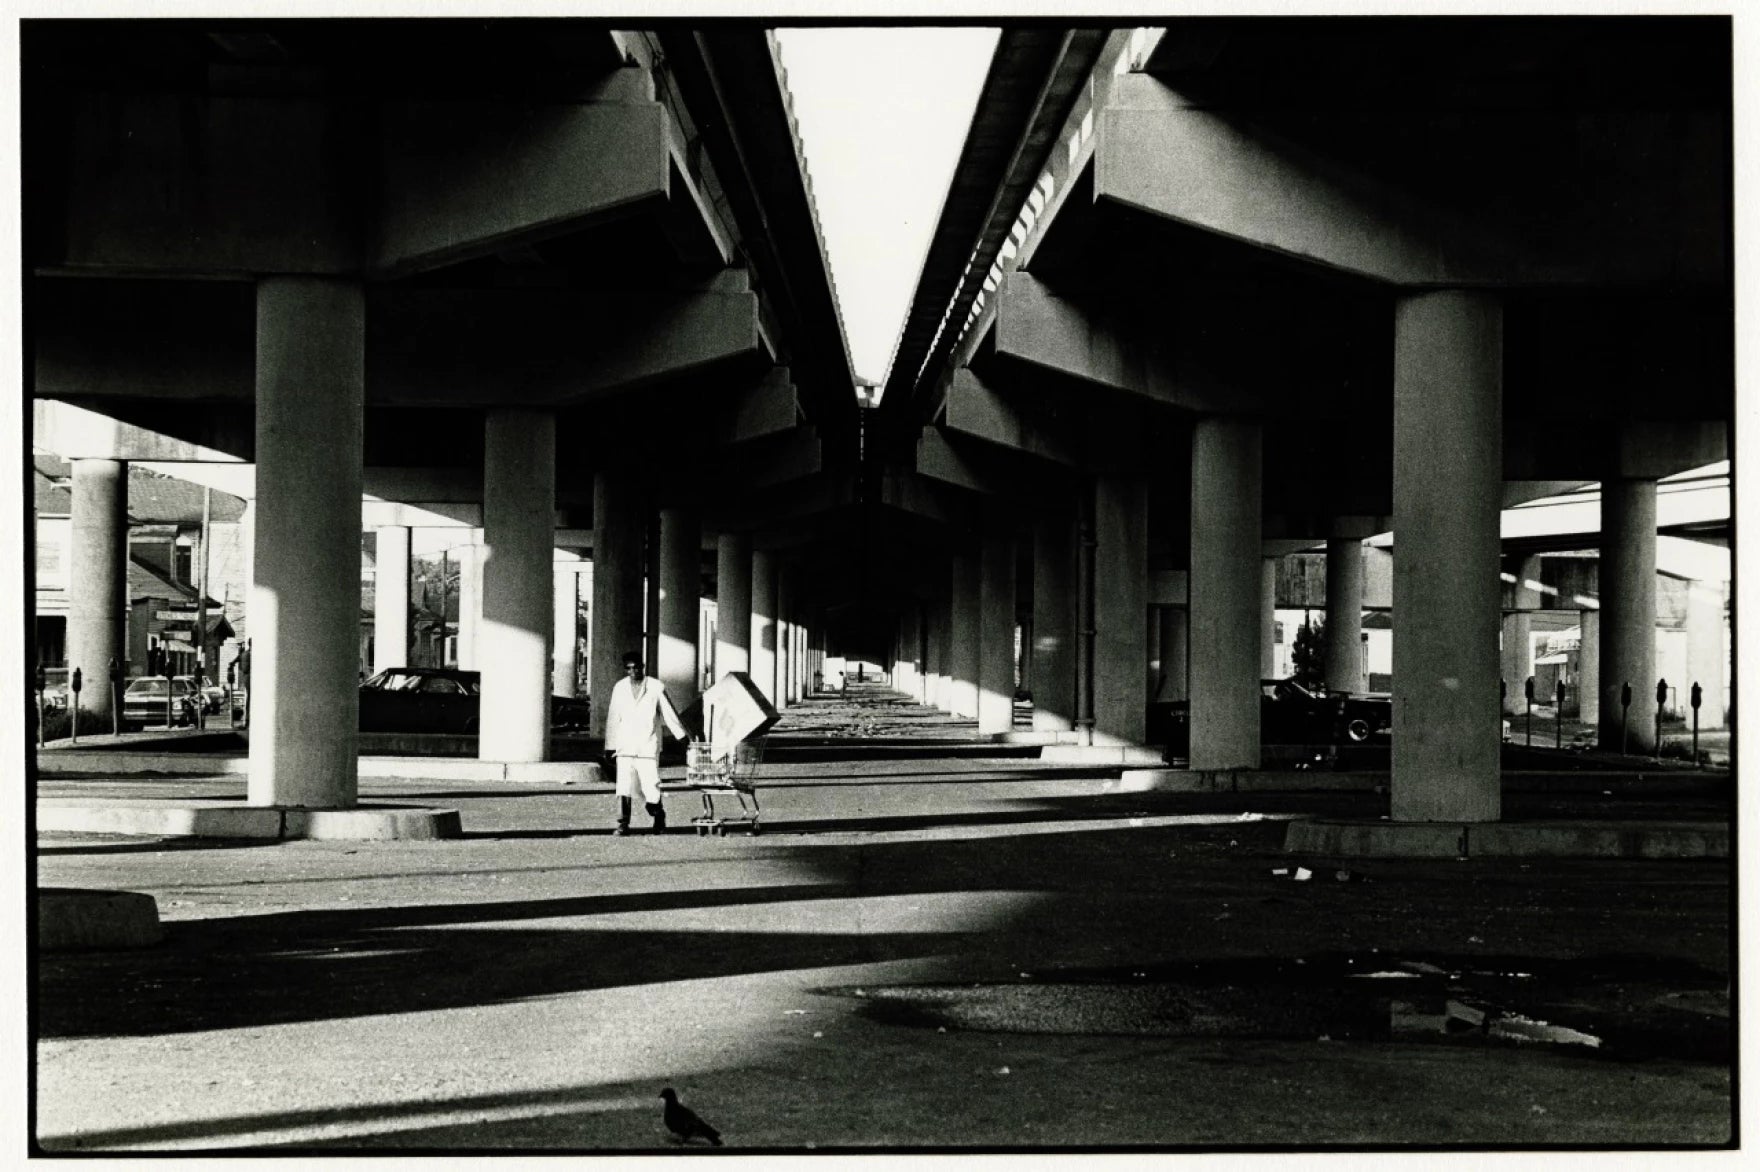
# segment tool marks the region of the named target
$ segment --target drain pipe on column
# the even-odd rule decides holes
[[[1078,638],[1076,665],[1076,741],[1078,745],[1091,746],[1094,742],[1095,720],[1094,704],[1095,690],[1094,683],[1096,623],[1095,588],[1095,562],[1096,540],[1094,510],[1094,486],[1090,478],[1078,492],[1077,630]]]

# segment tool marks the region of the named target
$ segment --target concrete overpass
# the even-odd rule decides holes
[[[853,381],[780,70],[765,32],[754,27],[622,29],[584,20],[243,21],[27,21],[24,27],[25,314],[38,439],[73,458],[75,548],[70,657],[91,675],[121,650],[119,469],[126,460],[247,462],[255,467],[251,802],[279,806],[350,806],[355,799],[358,536],[363,521],[381,527],[381,565],[407,565],[409,523],[439,516],[482,529],[483,757],[511,761],[543,759],[551,678],[553,547],[567,544],[594,554],[594,678],[615,679],[617,654],[651,636],[660,674],[684,706],[698,685],[697,600],[706,560],[719,571],[723,668],[750,666],[781,701],[800,693],[848,558],[838,514],[852,494],[858,437]],[[601,726],[609,687],[594,697]]]
[[[1601,681],[1652,680],[1657,479],[1728,457],[1733,399],[1729,25],[1725,19],[1258,19],[1198,17],[1153,30],[1005,30],[880,404],[876,431],[884,504],[902,515],[940,514],[940,566],[905,601],[905,659],[976,682],[945,701],[1001,728],[1018,547],[1031,546],[1032,687],[1041,728],[1105,749],[1142,741],[1150,606],[1164,605],[1163,650],[1188,664],[1192,768],[1256,767],[1266,557],[1324,540],[1328,549],[1328,627],[1342,653],[1358,642],[1361,537],[1394,530],[1394,820],[1490,820],[1498,818],[1499,508],[1600,481]]]
[[[695,688],[698,583],[715,583],[719,671],[745,665],[786,704],[828,646],[897,663],[900,684],[998,734],[1011,727],[1016,615],[1023,616],[1039,737],[1074,755],[1122,762],[1141,749],[1150,656],[1187,663],[1193,768],[1255,768],[1268,557],[1326,541],[1330,632],[1355,650],[1363,537],[1396,533],[1394,819],[1496,820],[1500,508],[1599,481],[1603,680],[1651,678],[1656,480],[1730,456],[1733,370],[1729,28],[1726,19],[1253,20],[1203,17],[1156,30],[1027,28],[1004,30],[878,406],[860,408],[773,46],[751,26],[615,30],[589,20],[37,22],[24,27],[25,311],[39,432],[68,429],[85,596],[75,600],[69,649],[99,663],[119,644],[113,554],[119,461],[247,461],[256,467],[252,803],[346,807],[355,797],[353,578],[363,497],[393,567],[416,508],[483,531],[484,758],[542,760],[553,629],[552,549],[592,553],[595,679],[645,635],[675,696]]]

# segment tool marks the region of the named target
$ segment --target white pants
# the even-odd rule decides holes
[[[657,760],[650,757],[633,757],[620,753],[616,757],[616,793],[618,797],[634,797],[639,783],[643,801],[648,804],[658,804],[661,800]]]

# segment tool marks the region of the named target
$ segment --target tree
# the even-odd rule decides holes
[[[1292,675],[1297,683],[1312,690],[1323,686],[1325,675],[1324,661],[1325,653],[1324,620],[1311,619],[1298,628],[1292,648]]]

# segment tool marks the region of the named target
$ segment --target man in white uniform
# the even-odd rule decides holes
[[[665,829],[665,815],[660,792],[657,760],[661,743],[661,722],[679,741],[688,741],[688,735],[660,681],[646,677],[643,658],[634,651],[623,654],[625,677],[616,682],[611,692],[607,721],[606,748],[616,754],[616,791],[619,801],[619,816],[614,835],[627,835],[633,800],[638,783],[656,833]]]

